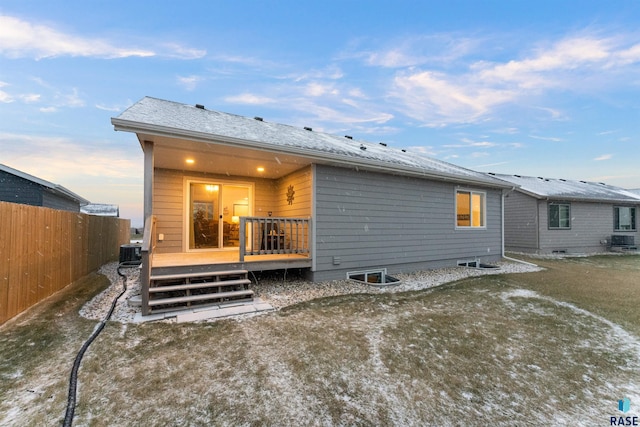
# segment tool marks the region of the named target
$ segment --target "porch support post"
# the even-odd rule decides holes
[[[240,217],[239,230],[239,261],[244,263],[244,259],[246,251],[246,217]]]
[[[141,279],[142,293],[142,315],[149,315],[149,293],[151,269],[151,259],[150,252],[152,252],[155,245],[155,230],[153,214],[153,192],[154,170],[154,161],[153,142],[145,140],[143,143],[144,161],[144,203],[143,207],[144,213],[143,217],[145,222],[144,226],[145,232],[143,242]]]
[[[145,140],[143,143],[144,161],[144,213],[143,217],[145,220],[153,215],[152,208],[153,210],[154,164],[154,154],[153,150],[154,146],[154,142]]]

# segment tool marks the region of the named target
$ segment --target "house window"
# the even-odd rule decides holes
[[[465,191],[458,190],[456,193],[456,226],[462,228],[480,228],[485,227],[486,221],[485,215],[486,205],[485,200],[487,195],[483,192]]]
[[[636,231],[636,207],[614,207],[614,231]]]
[[[549,205],[549,229],[571,229],[570,214],[570,204],[553,203]]]

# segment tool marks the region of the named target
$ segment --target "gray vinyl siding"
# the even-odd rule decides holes
[[[497,260],[501,255],[501,191],[414,178],[316,165],[316,200],[314,220],[316,229],[315,244],[316,267],[313,276],[314,280],[323,280],[344,278],[347,271],[386,267],[389,273],[414,271],[423,268],[454,266],[458,260],[480,257],[487,260]],[[486,229],[455,229],[455,188],[486,192]]]
[[[0,201],[3,201],[44,207],[75,212],[80,212],[80,207],[78,201],[55,194],[49,189],[38,184],[3,171],[0,171]]]
[[[614,207],[620,204],[580,202],[564,202],[570,204],[571,228],[567,230],[548,230],[548,201],[538,201],[538,211],[540,219],[540,244],[539,253],[550,253],[554,251],[565,251],[569,253],[594,253],[607,251],[607,245],[600,242],[610,239],[612,234],[636,236],[634,241],[638,241],[637,232],[614,232]]]
[[[43,189],[42,196],[42,206],[50,208],[74,212],[80,212],[80,206],[78,202],[64,197],[59,196],[48,191]]]
[[[42,206],[42,190],[41,186],[35,183],[0,170],[0,201],[25,204],[35,206]]]
[[[504,235],[505,241],[505,249],[511,251],[526,251],[536,250],[538,246],[538,228],[537,199],[519,192],[515,191],[505,196],[505,222]]]

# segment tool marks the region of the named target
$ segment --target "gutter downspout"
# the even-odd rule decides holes
[[[521,260],[509,257],[505,255],[505,220],[504,222],[505,217],[504,213],[505,209],[505,197],[516,189],[515,186],[505,193],[505,191],[502,191],[501,202],[501,254],[503,259],[508,260],[514,262],[521,263],[529,266],[538,267],[536,264]]]

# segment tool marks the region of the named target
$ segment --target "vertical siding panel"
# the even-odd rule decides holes
[[[116,259],[119,254],[119,244],[128,243],[130,221],[115,218],[93,217],[83,214],[5,202],[0,203],[0,324],[13,317],[38,302],[99,267],[103,263]],[[109,236],[105,233],[113,234],[116,238]]]
[[[20,224],[19,210],[21,206],[11,204],[7,212],[10,217],[10,221],[11,227],[9,231],[10,239],[12,243],[10,261],[8,268],[9,272],[8,276],[10,279],[7,288],[7,316],[10,318],[19,313],[18,300],[18,295],[19,289],[16,287],[20,284],[22,260],[22,240],[19,232]]]
[[[13,246],[12,223],[11,205],[7,203],[0,203],[0,324],[4,323],[9,317],[9,296],[10,274],[10,267],[12,260],[13,254],[11,250]]]
[[[55,256],[55,248],[53,244],[53,213],[55,211],[49,210],[43,210],[44,216],[42,227],[43,233],[41,248],[43,260],[43,267],[42,280],[45,294],[50,296],[53,292],[53,287],[52,274]]]

